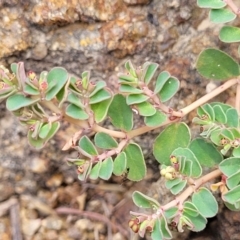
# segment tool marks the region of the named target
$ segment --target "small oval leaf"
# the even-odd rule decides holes
[[[196,67],[198,71],[202,76],[210,79],[219,80],[226,80],[239,75],[239,66],[237,62],[232,58],[228,55],[222,51],[216,49],[210,48],[202,51],[199,56],[197,62]]]
[[[215,198],[211,192],[206,188],[201,188],[196,192],[194,192],[192,196],[192,200],[193,204],[197,207],[198,210],[201,215],[207,218],[210,218],[216,215],[218,211],[218,204]]]
[[[118,144],[114,138],[113,138],[109,135],[103,132],[100,132],[96,133],[96,134],[94,138],[95,145],[100,148],[105,149],[112,149],[117,147],[118,145]]]
[[[158,162],[159,162],[166,165],[171,165],[170,158],[170,156],[174,149],[178,148],[179,147],[187,147],[190,142],[191,137],[190,133],[190,129],[188,127],[185,123],[174,123],[165,128],[158,136],[155,140],[153,147],[153,153]],[[181,141],[178,140],[181,139]]]

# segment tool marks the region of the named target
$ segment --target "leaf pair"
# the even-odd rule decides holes
[[[43,148],[45,144],[55,135],[58,130],[60,126],[60,124],[59,122],[49,123],[44,123],[44,124],[38,121],[36,121],[34,125],[32,127],[28,132],[28,140],[30,145],[37,149]]]
[[[116,150],[116,156],[113,162],[113,158],[107,155],[109,151],[116,149],[118,145],[117,141],[109,135],[105,133],[100,132],[95,135],[94,141],[96,148],[87,136],[83,136],[79,141],[80,152],[85,156],[90,159],[90,163],[92,158],[94,155],[97,162],[92,169],[92,164],[89,165],[90,170],[86,169],[89,171],[89,177],[93,179],[97,179],[99,177],[106,180],[109,179],[112,173],[119,176],[127,172],[127,178],[133,181],[139,181],[143,179],[146,173],[146,167],[143,155],[141,148],[137,144],[133,143],[128,144],[123,150],[122,152],[118,153],[118,150]],[[100,158],[104,160],[98,160],[98,151],[96,147],[100,148],[104,150],[102,157]],[[114,151],[113,153],[111,156],[114,156]],[[103,155],[106,155],[105,159]],[[84,176],[88,178],[88,175]]]

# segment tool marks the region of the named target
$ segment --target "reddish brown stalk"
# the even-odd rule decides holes
[[[111,221],[110,219],[101,214],[95,212],[83,211],[77,209],[64,207],[60,207],[55,210],[57,214],[63,214],[67,215],[70,214],[79,215],[85,217],[102,222],[103,222],[113,229],[117,229],[120,233],[126,237],[130,236],[129,235],[128,231],[126,230],[121,226],[112,222]]]

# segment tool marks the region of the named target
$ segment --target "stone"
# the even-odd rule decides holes
[[[48,229],[53,230],[60,230],[62,228],[63,222],[59,217],[55,216],[50,216],[42,220],[42,226]]]
[[[33,219],[29,220],[25,219],[23,221],[22,228],[23,234],[27,236],[33,236],[37,231],[40,228],[42,220],[40,219]]]
[[[34,173],[42,173],[47,171],[47,163],[45,159],[42,159],[38,157],[34,157],[36,158],[33,158],[30,164],[29,169],[31,171]]]
[[[76,221],[75,226],[77,228],[81,231],[83,232],[83,231],[87,230],[91,230],[93,227],[93,225],[92,225],[90,220],[88,219],[80,219]]]
[[[47,186],[50,187],[58,187],[62,184],[63,180],[63,175],[61,173],[57,173],[53,175],[52,174],[51,179],[50,177],[46,183]]]

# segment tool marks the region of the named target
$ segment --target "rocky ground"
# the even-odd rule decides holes
[[[37,72],[61,65],[74,74],[79,74],[84,70],[91,70],[93,79],[105,79],[110,87],[115,88],[117,79],[116,75],[126,59],[131,59],[137,66],[147,61],[159,62],[160,70],[166,70],[181,80],[181,88],[175,100],[170,103],[172,107],[179,109],[189,104],[215,87],[216,83],[210,83],[200,77],[194,68],[198,54],[208,46],[219,46],[236,56],[236,46],[221,44],[217,36],[219,28],[208,21],[207,11],[197,8],[195,0],[172,1],[126,0],[103,1],[95,0],[82,1],[29,0],[25,1],[3,0],[0,4],[0,63],[7,66],[15,61],[24,61],[27,70],[33,70]],[[0,106],[0,239],[5,240],[72,240],[76,239],[87,240],[126,240],[130,239],[137,240],[138,236],[132,234],[128,229],[129,210],[135,210],[130,195],[136,189],[151,195],[157,194],[162,198],[166,198],[167,193],[162,186],[157,163],[151,153],[151,145],[157,132],[147,134],[137,139],[143,147],[148,167],[148,173],[145,180],[134,184],[125,180],[124,176],[111,178],[109,182],[99,181],[89,181],[82,183],[77,178],[76,169],[66,164],[65,157],[75,153],[69,152],[60,152],[67,134],[62,130],[41,152],[30,148],[26,138],[26,130],[6,109],[3,101]],[[240,215],[223,210],[218,217],[210,221],[208,228],[203,233],[176,235],[174,239],[204,239],[213,240],[238,239]],[[219,100],[231,102],[233,94],[233,89],[219,97]],[[190,122],[195,113],[191,113],[185,121]]]

